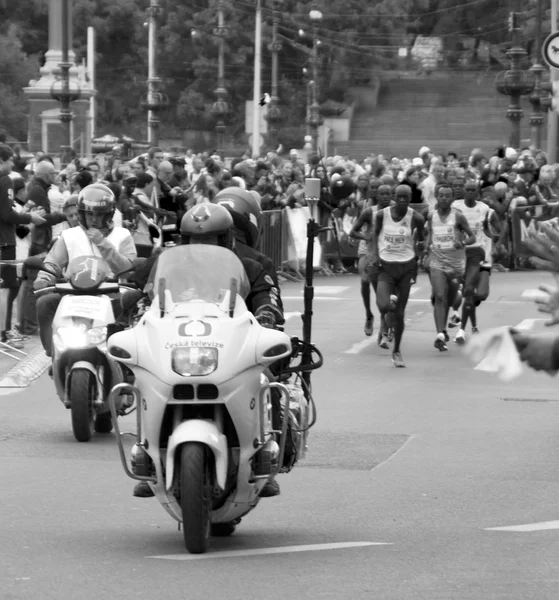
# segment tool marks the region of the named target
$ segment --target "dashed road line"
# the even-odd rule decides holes
[[[539,531],[552,530],[559,530],[559,520],[553,520],[555,521],[539,522],[535,523],[518,525],[487,528],[484,529],[487,531],[495,531],[518,532],[523,533]]]
[[[360,342],[356,343],[349,349],[344,352],[346,354],[359,354],[361,351],[375,343],[375,339],[372,336],[367,338]]]

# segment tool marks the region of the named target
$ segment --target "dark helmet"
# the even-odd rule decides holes
[[[331,192],[334,197],[339,201],[344,199],[350,196],[354,192],[356,187],[355,184],[351,178],[347,176],[343,176],[338,174],[334,174],[331,178]]]
[[[105,215],[102,226],[107,227],[113,218],[116,206],[115,196],[111,190],[106,186],[99,183],[95,183],[85,187],[79,192],[78,199],[78,207],[80,223],[87,228],[85,217],[87,213],[101,214]]]
[[[230,187],[222,190],[215,196],[214,203],[225,207],[231,214],[235,227],[238,231],[243,233],[247,245],[253,248],[257,247],[260,239],[263,217],[260,205],[255,196],[252,192],[235,187]]]
[[[233,219],[229,211],[222,206],[214,204],[204,203],[195,206],[187,211],[181,220],[180,231],[183,244],[188,244],[193,242],[204,243],[204,238],[208,238],[217,237],[217,244],[232,250],[234,247],[234,224]]]

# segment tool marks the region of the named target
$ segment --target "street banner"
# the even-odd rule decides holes
[[[306,254],[307,248],[307,224],[311,216],[309,207],[301,207],[303,208],[286,209],[287,224],[288,230],[288,263],[297,269],[305,267]],[[314,241],[314,255],[313,266],[316,268],[320,267],[322,256],[322,251],[319,239],[316,237]]]
[[[513,251],[516,257],[522,256],[527,257],[532,256],[532,252],[528,249],[524,243],[529,233],[537,231],[536,227],[536,223],[556,219],[559,213],[557,204],[553,205],[539,206],[529,206],[516,208],[512,213],[511,219],[512,235]]]

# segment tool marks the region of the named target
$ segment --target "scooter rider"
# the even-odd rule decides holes
[[[222,246],[235,252],[235,232],[233,219],[229,211],[222,206],[214,204],[205,203],[192,207],[183,217],[180,224],[181,240],[182,244],[210,244]],[[279,322],[283,322],[283,312],[278,304],[273,283],[260,264],[253,259],[240,257],[250,282],[251,291],[246,300],[247,308],[251,311],[262,326],[273,328]],[[142,290],[148,282],[149,274],[156,264],[159,254],[149,258],[136,272],[129,280],[134,283]],[[150,497],[154,495],[149,485],[145,482],[139,482],[134,489],[134,497]],[[275,481],[271,481],[268,490],[264,487],[261,493],[261,497],[271,496],[279,494],[279,487]]]
[[[80,226],[63,231],[43,261],[44,267],[54,274],[40,271],[34,284],[35,291],[53,285],[57,276],[61,276],[70,262],[79,257],[95,255],[103,258],[113,273],[119,273],[131,268],[137,253],[132,236],[126,228],[111,226],[116,204],[114,194],[109,188],[101,184],[92,184],[82,189],[78,196],[78,210]],[[52,356],[52,323],[61,298],[59,294],[53,293],[40,297],[37,301],[37,316],[39,324],[41,341],[47,355]]]
[[[262,210],[254,195],[249,191],[234,187],[230,187],[220,191],[212,202],[224,206],[232,216],[235,229],[235,251],[241,259],[248,258],[254,260],[260,264],[273,283],[271,293],[275,295],[279,307],[283,314],[283,305],[281,299],[278,276],[274,263],[268,256],[258,250],[262,227]],[[276,321],[276,325],[282,325],[284,321]]]

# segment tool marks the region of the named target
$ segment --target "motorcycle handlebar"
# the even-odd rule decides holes
[[[34,290],[34,295],[38,298],[50,293],[57,293],[63,295],[99,295],[115,293],[121,290],[132,291],[138,291],[137,286],[130,284],[121,284],[115,285],[114,288],[105,289],[89,290],[62,289],[58,288],[56,284],[48,287],[37,290]]]

